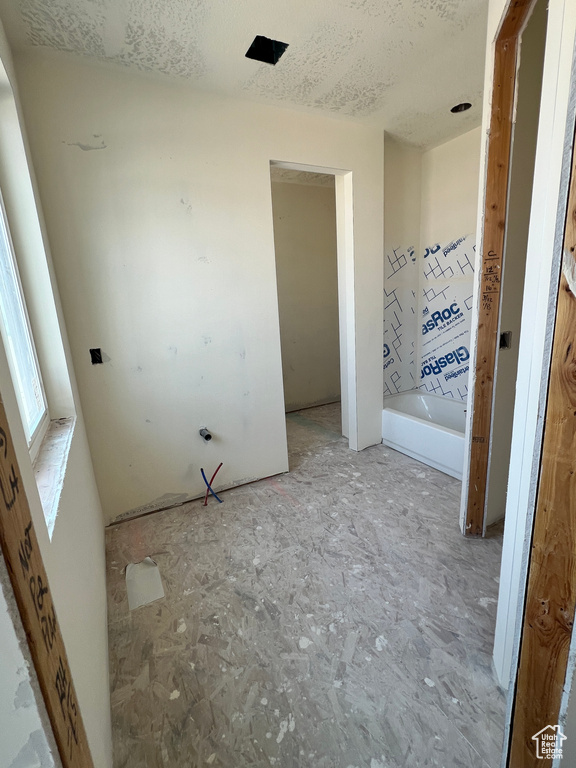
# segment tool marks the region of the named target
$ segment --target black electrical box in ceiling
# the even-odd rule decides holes
[[[90,350],[91,362],[93,365],[98,364],[102,364],[103,362],[101,348],[95,348]]]
[[[275,65],[284,53],[288,46],[288,44],[278,41],[270,39],[264,36],[257,35],[245,55],[247,57],[265,63]]]

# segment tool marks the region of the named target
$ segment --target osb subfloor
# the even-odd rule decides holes
[[[460,483],[381,445],[355,454],[338,434],[338,406],[328,406],[288,415],[291,473],[223,493],[224,503],[197,501],[107,529],[112,703],[116,768],[266,767],[287,768],[402,768],[432,766],[475,768],[499,766],[505,706],[490,669],[501,543],[497,536],[481,541],[466,541],[457,529]],[[123,568],[150,555],[158,562],[167,597],[129,613]]]

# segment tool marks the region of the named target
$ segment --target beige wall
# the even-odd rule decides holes
[[[412,245],[422,250],[435,243],[447,243],[453,238],[476,232],[482,129],[478,127],[448,142],[423,152],[398,142],[385,134],[385,249]]]
[[[351,405],[355,445],[361,448],[380,440],[379,414],[382,403],[381,338],[382,294],[382,131],[356,124],[207,95],[158,79],[41,54],[17,60],[19,81],[87,426],[99,489],[107,519],[169,493],[202,494],[201,468],[224,464],[219,476],[224,486],[287,470],[269,163],[278,160],[352,171],[341,179],[344,198],[351,191],[351,211],[342,230],[355,252],[344,265],[349,302],[344,331],[352,344],[347,361],[358,399]],[[99,366],[90,365],[90,347],[100,347],[110,360]],[[197,433],[206,424],[215,438],[205,445]]]
[[[422,249],[437,243],[446,243],[453,239],[476,231],[481,140],[481,128],[479,127],[422,154],[422,176],[420,245]]]
[[[0,141],[0,183],[4,191],[32,324],[45,377],[51,415],[67,415],[75,410],[77,419],[55,527],[50,541],[34,477],[3,345],[0,340],[0,394],[6,410],[23,481],[69,660],[95,766],[105,768],[112,765],[110,708],[109,699],[107,625],[103,518],[84,427],[50,255],[44,256],[42,223],[35,214],[33,173],[31,178],[26,165],[26,155],[17,116],[18,92],[13,95],[7,83],[3,81],[0,96],[1,122]],[[0,29],[0,57],[13,87],[15,80],[9,48]],[[5,764],[2,752],[4,739],[0,739],[0,764]]]
[[[285,407],[287,411],[338,400],[340,396],[340,370],[335,188],[309,184],[282,183],[272,182],[272,195],[274,235]]]
[[[385,251],[401,246],[418,248],[420,240],[422,183],[422,151],[400,142],[385,134],[384,196],[385,206],[384,224],[385,228]]]

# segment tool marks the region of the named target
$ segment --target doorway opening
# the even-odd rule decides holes
[[[317,406],[341,402],[339,330],[336,207],[334,175],[312,173],[279,168],[272,166],[271,171],[272,204],[285,408],[287,413]]]
[[[341,382],[338,283],[337,233],[335,178],[333,174],[315,173],[271,166],[271,190],[284,399],[288,427],[287,431],[289,466],[291,470],[300,464],[299,452],[293,442],[294,422],[303,424],[329,411],[331,416],[331,430],[338,429],[333,437],[342,435],[337,425],[342,421],[341,407]]]
[[[340,435],[348,439],[350,449],[358,450],[358,437],[354,305],[354,261],[352,172],[345,170],[271,160],[270,167],[272,205],[285,405],[286,412],[328,404],[339,404]]]

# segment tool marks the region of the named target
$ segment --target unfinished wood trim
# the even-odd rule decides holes
[[[576,415],[576,136],[574,141],[563,251],[563,267],[558,294],[542,452],[541,469],[537,499],[515,701],[511,730],[509,765],[527,768],[542,765],[542,760],[537,758],[533,736],[545,726],[557,724],[566,676],[576,603]]]
[[[500,41],[513,38],[519,38],[521,35],[532,10],[536,3],[536,0],[513,0],[509,4],[501,25],[497,38]]]
[[[504,249],[510,162],[519,37],[536,0],[516,0],[509,4],[495,46],[494,75],[489,140],[487,154],[486,188],[481,271],[481,294],[479,309],[475,364],[475,377],[470,458],[465,529],[466,536],[482,536],[484,531],[486,493],[488,474],[494,385],[501,297],[500,292]]]
[[[74,688],[65,648],[58,623],[46,574],[19,469],[3,404],[0,399],[0,547],[5,559],[42,694],[64,768],[94,768]]]
[[[495,51],[494,95],[488,150],[483,246],[481,269],[481,297],[479,305],[472,426],[472,437],[465,531],[467,536],[483,536],[488,471],[495,371],[500,304],[500,290],[502,269],[511,147],[512,122],[517,60],[517,39],[497,41]]]

